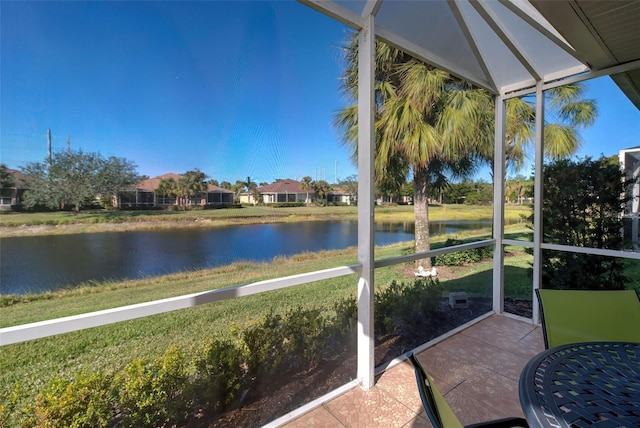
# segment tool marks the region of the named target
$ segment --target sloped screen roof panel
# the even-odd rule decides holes
[[[477,76],[482,76],[483,72],[478,64],[461,28],[457,24],[456,18],[446,2],[435,2],[430,5],[429,13],[425,14],[424,2],[408,1],[385,1],[381,6],[376,18],[376,26],[405,40],[418,46],[435,57],[445,59],[452,64]]]
[[[532,86],[537,79],[554,79],[589,69],[571,55],[571,51],[559,45],[560,36],[535,8],[525,1],[476,1],[460,0],[456,1],[438,0],[422,1],[400,0],[384,0],[380,2],[352,1],[330,1],[302,0],[317,9],[330,11],[333,15],[342,8],[351,14],[343,20],[353,23],[367,11],[374,11],[377,36],[429,63],[494,92],[503,92]],[[547,38],[549,34],[554,34],[555,40]]]

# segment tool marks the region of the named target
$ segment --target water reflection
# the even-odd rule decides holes
[[[1,294],[21,294],[55,289],[88,281],[131,279],[161,275],[182,271],[220,266],[242,259],[247,260],[268,261],[277,256],[288,256],[308,251],[342,249],[357,245],[357,221],[327,221],[317,222],[247,225],[205,229],[178,229],[153,231],[113,232],[50,236],[7,238],[0,240]],[[376,223],[375,243],[379,246],[414,240],[414,222],[386,222]],[[491,227],[491,221],[431,221],[430,235],[449,234],[467,230]]]

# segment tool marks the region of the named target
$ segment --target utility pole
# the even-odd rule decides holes
[[[70,135],[68,135],[67,144],[67,150],[69,154],[71,151],[71,146]]]
[[[336,160],[335,163],[335,174],[334,183],[337,184],[338,184],[339,180],[338,179],[338,160]]]

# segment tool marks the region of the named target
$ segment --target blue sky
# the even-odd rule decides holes
[[[1,2],[1,131],[0,162],[14,168],[45,159],[47,152],[47,129],[52,129],[54,150],[66,150],[68,137],[74,149],[128,158],[137,164],[139,172],[150,176],[199,168],[212,178],[234,182],[249,176],[256,182],[308,176],[333,182],[337,173],[339,179],[357,172],[331,123],[335,112],[346,104],[338,89],[342,66],[339,47],[350,31],[344,26],[296,2],[51,2]],[[623,148],[640,145],[640,114],[607,77],[587,83],[587,96],[598,99],[600,114],[597,125],[584,132],[584,145],[579,155],[611,155]]]

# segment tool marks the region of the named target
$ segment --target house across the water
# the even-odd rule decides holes
[[[262,200],[261,202],[266,204],[279,203],[312,202],[315,198],[315,193],[313,189],[303,189],[301,182],[291,179],[281,179],[269,184],[257,187],[256,191],[260,196]],[[255,204],[261,201],[256,201],[254,193],[250,192],[245,192],[239,195],[240,203],[251,204]]]
[[[119,194],[117,200],[116,205],[121,208],[133,208],[168,207],[174,205],[179,205],[180,201],[175,195],[170,195],[160,194],[158,191],[161,181],[171,179],[177,182],[183,176],[179,174],[169,173],[144,180],[136,185],[134,189]],[[206,191],[187,197],[185,201],[187,206],[206,206],[229,205],[234,203],[234,192],[208,183]]]
[[[318,198],[318,196],[313,188],[306,189],[302,187],[302,183],[293,179],[281,179],[269,184],[267,184],[256,188],[255,192],[244,192],[239,195],[239,202],[243,204],[253,204],[262,203],[266,204],[285,203],[314,203]],[[343,204],[350,205],[355,202],[355,197],[340,186],[335,186],[327,193],[327,203],[332,204]],[[260,201],[256,201],[256,195],[260,195]]]

